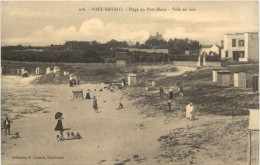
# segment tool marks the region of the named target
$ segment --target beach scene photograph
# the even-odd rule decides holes
[[[175,165],[259,165],[259,1],[136,1],[130,2],[114,1],[1,1],[1,165]]]

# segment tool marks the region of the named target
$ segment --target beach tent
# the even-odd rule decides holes
[[[40,68],[38,66],[35,71],[36,76],[37,75],[40,75]]]
[[[68,71],[64,71],[64,76],[69,75],[69,72]]]
[[[48,74],[52,73],[51,69],[52,68],[48,67],[46,69],[46,74]]]
[[[60,72],[60,67],[56,66],[54,66],[53,71],[53,73],[57,73]]]

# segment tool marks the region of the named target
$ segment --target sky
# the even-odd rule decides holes
[[[51,1],[39,2],[26,1],[20,2],[1,2],[1,42],[2,46],[23,44],[21,45],[44,46],[54,44],[63,44],[67,41],[73,40],[84,41],[91,41],[95,40],[102,43],[106,42],[112,39],[123,41],[139,42],[144,43],[150,35],[155,35],[158,31],[167,40],[177,38],[189,38],[193,40],[198,40],[202,45],[215,44],[219,44],[223,38],[225,33],[244,32],[258,32],[259,23],[258,2],[249,1],[227,2],[193,2],[150,2],[146,1],[140,2],[85,2],[81,1],[75,2],[49,2]],[[124,11],[104,11],[105,6],[122,9]],[[167,11],[151,11],[158,8]],[[181,11],[173,11],[173,8],[179,8]],[[103,11],[97,11],[101,6]],[[78,11],[83,8],[87,11]],[[140,11],[141,7],[146,11]],[[131,10],[130,8],[139,10]],[[185,9],[189,11],[182,11]]]

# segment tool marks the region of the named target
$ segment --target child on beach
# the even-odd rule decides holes
[[[57,135],[56,140],[58,143],[60,140],[60,139],[59,135]]]
[[[123,109],[123,105],[120,101],[119,105],[119,109]]]
[[[67,132],[67,136],[66,140],[70,140],[71,139],[70,132]]]
[[[15,139],[20,138],[19,133],[20,132],[16,132],[15,135],[14,135],[9,139]]]
[[[78,132],[75,137],[75,139],[81,139],[82,137]]]
[[[71,132],[71,139],[74,139],[75,137],[75,136],[74,132]]]

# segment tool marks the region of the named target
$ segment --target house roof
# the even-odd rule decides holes
[[[202,45],[201,48],[210,48],[214,45]]]
[[[115,57],[116,60],[125,60],[129,59],[129,57],[126,52],[116,52]]]
[[[258,32],[245,32],[243,33],[226,33],[224,34],[231,35],[242,35],[246,33],[253,34],[258,34]]]
[[[215,44],[212,45],[202,45],[201,48],[212,48],[213,46],[217,46],[219,48],[221,47]]]

